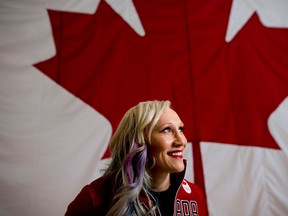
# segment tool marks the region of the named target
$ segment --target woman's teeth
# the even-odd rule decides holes
[[[170,154],[168,155],[175,156],[182,156],[182,152],[172,152],[167,154]]]

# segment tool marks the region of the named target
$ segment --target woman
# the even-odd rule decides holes
[[[149,101],[142,102],[128,110],[122,119],[110,142],[110,148],[112,156],[112,161],[103,176],[97,179],[90,184],[85,186],[78,195],[69,205],[65,216],[80,215],[120,216],[129,215],[161,215],[165,216],[180,215],[205,215],[206,204],[203,195],[197,186],[189,182],[184,179],[186,162],[183,158],[183,151],[186,147],[187,141],[183,133],[184,125],[175,111],[171,109],[169,101]]]

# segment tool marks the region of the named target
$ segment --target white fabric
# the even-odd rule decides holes
[[[252,15],[255,13],[259,16],[260,20],[264,26],[275,28],[275,27],[280,28],[288,28],[288,0],[233,0],[232,6],[227,29],[226,34],[225,41],[230,42],[236,35],[245,25]]]
[[[52,57],[55,53],[55,49],[48,16],[44,1],[28,1],[24,3],[20,1],[4,1],[0,2],[0,30],[1,34],[0,47],[0,161],[0,216],[63,215],[68,204],[79,191],[83,185],[88,183],[100,175],[100,169],[105,167],[106,161],[100,160],[107,148],[111,133],[111,125],[104,117],[49,79],[42,73],[33,67],[32,64]]]
[[[78,193],[82,186],[100,175],[99,169],[103,162],[99,163],[104,152],[111,134],[111,128],[107,120],[81,101],[48,79],[42,74],[30,67],[12,68],[1,68],[0,101],[0,138],[1,142],[0,149],[1,154],[0,173],[0,216],[37,215],[63,215],[68,203]]]
[[[242,147],[237,145],[233,145],[214,143],[206,143],[202,142],[201,148],[204,170],[206,192],[208,196],[209,216],[243,216],[250,216],[287,216],[288,210],[288,158],[283,151],[254,147]]]
[[[194,182],[194,175],[193,168],[194,164],[192,156],[193,155],[193,151],[192,144],[190,143],[188,143],[185,149],[183,157],[187,160],[187,165],[186,169],[185,178],[191,182]]]
[[[114,10],[117,13],[129,24],[131,28],[135,30],[135,32],[141,36],[143,36],[145,35],[145,31],[143,27],[137,12],[132,0],[121,0],[123,1],[115,0],[106,0],[106,1]]]
[[[288,97],[286,97],[273,113],[270,116],[268,120],[268,127],[271,134],[285,153],[288,158]]]

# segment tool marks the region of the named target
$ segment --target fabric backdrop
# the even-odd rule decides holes
[[[0,5],[0,216],[38,216],[64,215],[67,206],[83,186],[101,175],[110,159],[108,147],[109,139],[126,110],[142,100],[169,99],[185,124],[185,133],[189,142],[185,154],[189,165],[186,177],[200,186],[206,194],[210,216],[288,216],[288,25],[288,0],[212,0],[208,1],[194,0],[102,0],[1,0]]]

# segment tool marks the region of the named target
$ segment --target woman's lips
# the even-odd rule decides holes
[[[172,157],[177,158],[183,158],[183,152],[181,151],[170,151],[172,152],[168,152],[167,154]]]

